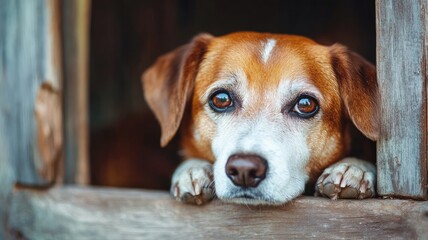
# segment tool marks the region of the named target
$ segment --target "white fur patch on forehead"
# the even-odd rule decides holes
[[[268,39],[267,41],[262,43],[262,47],[261,54],[262,60],[265,64],[266,63],[270,56],[272,51],[274,48],[276,44],[276,40],[272,39]]]

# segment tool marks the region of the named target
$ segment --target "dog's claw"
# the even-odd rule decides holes
[[[175,199],[182,202],[197,205],[201,205],[211,200],[215,197],[212,181],[213,181],[212,166],[211,164],[205,161],[197,160],[189,160],[181,164],[174,174],[172,179],[172,183],[171,192]]]
[[[177,187],[175,184],[174,189],[174,193],[173,195],[176,199],[178,197],[179,193],[178,185]]]
[[[335,164],[324,170],[323,174],[318,178],[315,191],[315,196],[322,196],[331,198],[332,200],[343,199],[361,199],[375,197],[375,192],[374,188],[376,177],[375,167],[371,164],[358,159],[351,158],[347,158]]]

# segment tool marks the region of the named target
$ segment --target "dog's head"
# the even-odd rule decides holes
[[[203,34],[196,37],[188,44],[162,57],[142,75],[146,100],[160,122],[162,131],[161,145],[165,146],[181,127],[183,148],[187,157],[205,159],[214,163],[214,178],[217,197],[224,200],[258,204],[278,204],[283,203],[301,194],[307,181],[318,176],[325,167],[337,161],[347,153],[350,139],[347,133],[350,123],[370,139],[376,140],[378,133],[378,91],[374,66],[341,45],[323,46],[303,37],[287,35],[266,34],[242,32],[219,37]]]

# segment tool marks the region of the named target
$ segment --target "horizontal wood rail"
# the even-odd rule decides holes
[[[216,200],[204,206],[185,205],[175,201],[165,192],[140,190],[69,187],[55,188],[43,193],[30,191],[16,191],[12,197],[8,223],[13,235],[31,239],[236,239],[240,238],[251,239],[263,239],[278,238],[283,239],[306,238],[323,238],[334,239],[339,238],[428,239],[428,203],[409,200],[382,200],[378,199],[360,200],[343,200],[333,201],[325,198],[301,197],[281,207],[263,207],[229,204]]]

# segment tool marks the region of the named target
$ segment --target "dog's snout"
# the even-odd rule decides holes
[[[265,178],[267,167],[267,161],[261,157],[256,155],[251,155],[238,154],[230,156],[226,164],[226,174],[232,181],[236,186],[245,187],[255,187]]]

